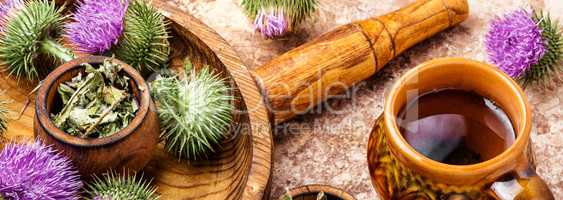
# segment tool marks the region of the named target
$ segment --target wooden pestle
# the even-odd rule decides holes
[[[356,83],[368,78],[379,70],[392,59],[407,49],[443,30],[458,24],[468,17],[468,5],[466,0],[419,0],[406,7],[385,15],[351,23],[339,27],[270,61],[252,72],[265,97],[267,97],[267,106],[274,115],[275,123],[278,124],[294,116],[305,112],[331,96],[341,93]]]

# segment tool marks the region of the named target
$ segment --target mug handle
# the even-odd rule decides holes
[[[522,157],[524,157],[514,173],[507,175],[502,179],[492,184],[490,188],[490,193],[500,200],[554,200],[553,194],[544,180],[536,173],[533,158],[532,150],[528,145],[527,154]]]

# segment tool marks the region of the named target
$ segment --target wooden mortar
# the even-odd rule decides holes
[[[100,64],[109,58],[98,56],[89,56],[75,59],[55,69],[44,81],[36,96],[34,130],[36,137],[40,138],[46,145],[51,145],[71,159],[79,171],[83,179],[89,179],[93,175],[100,175],[110,170],[120,171],[126,169],[137,171],[143,168],[151,159],[157,144],[160,131],[159,122],[155,106],[150,97],[148,86],[138,72],[126,63],[113,59],[114,62],[123,66],[123,73],[131,78],[130,84],[133,95],[139,103],[139,108],[128,126],[108,137],[89,139],[72,136],[57,128],[50,117],[57,105],[62,107],[57,91],[60,84],[68,81],[84,70],[83,63]]]
[[[254,71],[253,75],[261,88],[263,94],[268,100],[267,105],[274,116],[276,125],[280,123],[307,111],[331,96],[341,93],[354,84],[369,77],[381,69],[385,64],[410,47],[432,36],[441,31],[458,24],[468,17],[468,5],[466,0],[419,0],[404,8],[382,16],[355,22],[341,26],[272,60]]]

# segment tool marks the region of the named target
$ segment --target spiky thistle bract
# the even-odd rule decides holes
[[[180,158],[195,160],[205,157],[214,152],[228,131],[232,120],[232,112],[235,108],[232,104],[233,97],[229,88],[220,76],[211,72],[207,67],[203,67],[200,71],[193,71],[191,65],[188,61],[185,66],[185,72],[182,77],[169,73],[164,75],[160,75],[151,84],[151,92],[157,103],[162,134],[161,135],[165,140],[165,147],[168,152]]]
[[[563,57],[563,34],[556,21],[552,20],[548,13],[545,13],[541,11],[534,11],[532,18],[538,25],[542,31],[542,37],[544,41],[546,51],[538,63],[534,65],[522,76],[519,79],[525,87],[536,82],[547,84],[553,75],[560,72],[563,67],[561,61]]]
[[[54,1],[50,2],[46,0],[32,0],[27,2],[16,11],[9,12],[8,16],[5,17],[4,30],[0,36],[0,57],[9,74],[18,78],[23,77],[30,79],[36,79],[50,71],[53,66],[43,61],[49,60],[58,62],[71,60],[74,56],[70,51],[62,46],[60,42],[62,33],[63,20],[67,17],[61,13],[65,7],[56,7]]]
[[[281,36],[291,31],[306,19],[312,15],[315,11],[318,4],[318,0],[243,0],[241,4],[248,17],[254,20],[255,30],[259,31],[265,38],[273,38]]]
[[[0,153],[0,195],[7,199],[20,199],[24,200],[37,199],[68,200],[79,199],[79,192],[82,187],[82,183],[79,179],[78,171],[71,165],[71,161],[50,147],[43,145],[39,140],[32,143],[9,143],[4,146]]]
[[[23,0],[6,0],[0,3],[0,31],[3,31],[6,20],[5,19],[9,14],[11,12],[18,9],[24,4]]]
[[[152,186],[150,180],[145,180],[142,176],[138,176],[135,174],[130,176],[122,175],[116,173],[111,171],[102,176],[101,178],[95,177],[93,182],[87,186],[86,191],[89,197],[95,200],[156,200],[160,198],[156,193],[156,187]]]
[[[117,58],[124,61],[143,73],[152,72],[164,67],[168,59],[170,52],[170,45],[168,39],[169,37],[167,28],[168,24],[164,16],[151,6],[145,0],[133,0],[129,3],[129,7],[125,15],[125,24],[123,37],[114,52]]]

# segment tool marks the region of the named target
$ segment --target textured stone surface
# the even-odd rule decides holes
[[[375,119],[382,111],[383,100],[386,89],[407,70],[429,59],[447,56],[465,57],[486,62],[486,55],[482,43],[489,21],[499,14],[519,8],[545,8],[563,22],[563,2],[559,0],[505,0],[501,1],[477,0],[469,0],[471,13],[469,19],[457,27],[442,33],[412,48],[390,63],[373,77],[357,85],[351,92],[353,98],[332,100],[326,103],[336,110],[332,112],[314,112],[297,118],[282,125],[276,132],[275,141],[272,197],[276,198],[288,188],[305,184],[317,183],[334,185],[350,192],[359,199],[377,199],[377,195],[372,187],[366,161],[366,146],[369,132]],[[239,5],[240,0],[171,0],[219,32],[239,53],[244,62],[251,68],[256,68],[274,57],[342,24],[391,11],[407,4],[413,0],[320,0],[320,8],[313,19],[302,25],[295,34],[279,40],[265,40],[253,31],[249,21],[243,13]],[[547,181],[555,193],[557,199],[563,199],[563,87],[563,81],[558,80],[551,88],[530,87],[526,91],[534,111],[533,119],[534,125],[532,140],[539,172]]]

